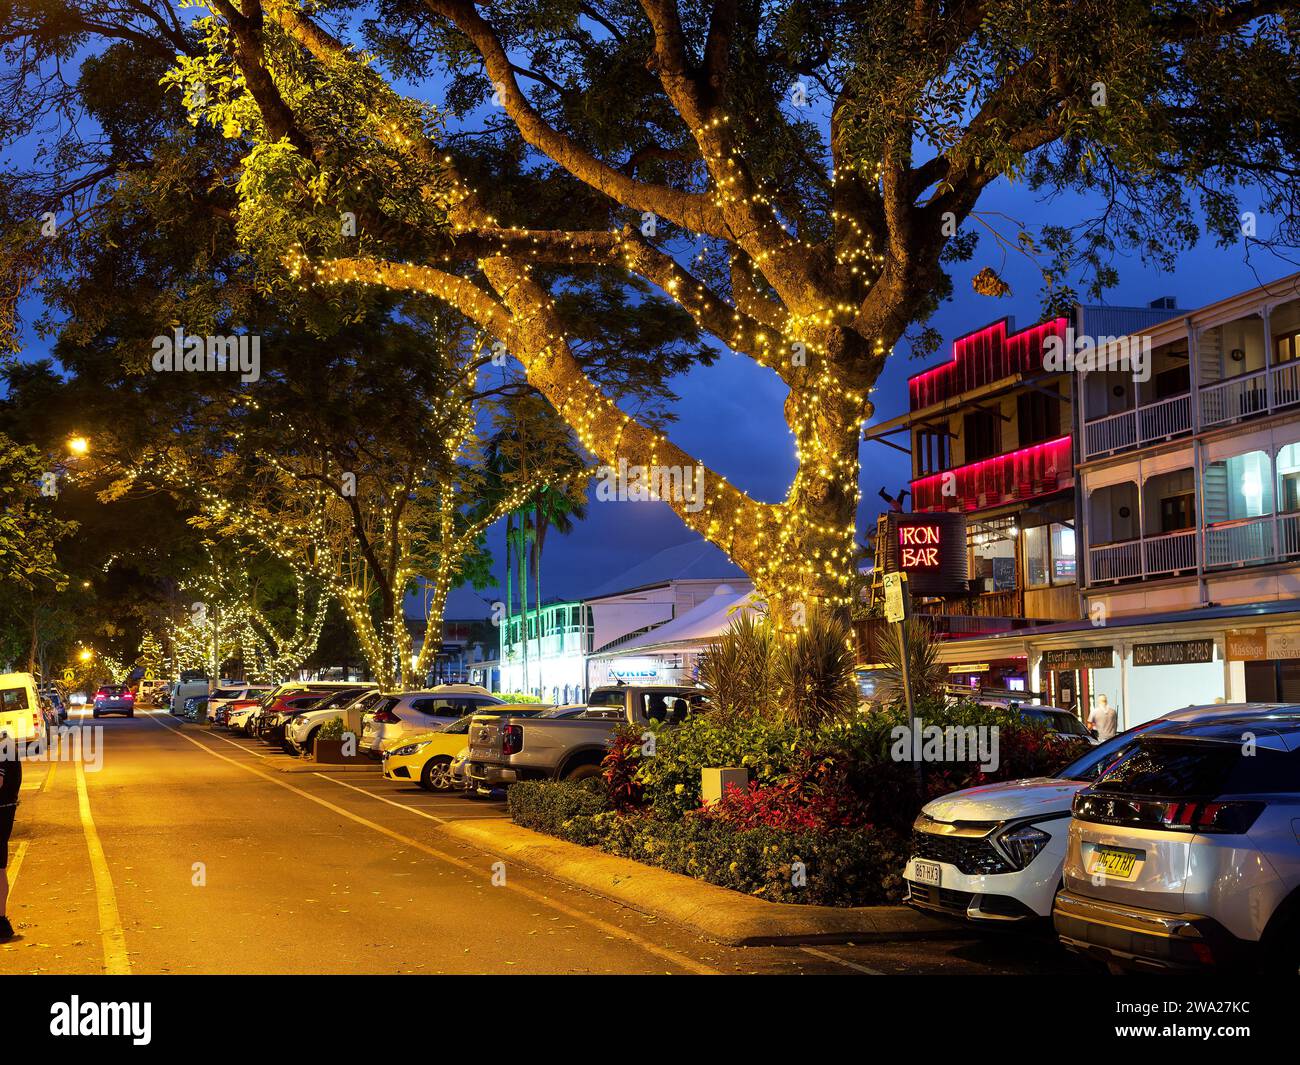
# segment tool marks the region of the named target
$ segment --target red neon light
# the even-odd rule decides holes
[[[1064,486],[1073,475],[1071,437],[1067,435],[940,473],[928,475],[911,482],[914,512],[982,509],[1018,499],[1027,499],[1049,494]]]
[[[939,547],[941,540],[940,528],[936,525],[914,524],[898,526],[900,553],[900,568],[907,570],[932,570],[939,568]]]
[[[1064,337],[1068,319],[1061,317],[1008,334],[1008,319],[1003,319],[958,338],[953,343],[953,354],[951,360],[912,375],[908,380],[910,411],[916,411],[940,402],[960,393],[1018,373],[1041,371],[1043,344],[1048,336]]]

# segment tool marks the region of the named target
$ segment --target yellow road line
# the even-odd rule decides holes
[[[126,975],[131,972],[113,884],[104,851],[92,817],[83,763],[78,759],[76,768],[79,813],[87,844],[97,899],[100,932],[103,945],[105,973],[109,975]]]
[[[25,840],[17,844],[13,857],[5,871],[0,871],[0,875],[4,875],[7,871],[9,890],[9,898],[11,902],[14,897],[15,888],[24,857],[30,842]]]
[[[294,793],[393,840],[481,877],[489,875],[480,863],[472,863],[376,823],[257,769],[218,752],[171,725],[157,721],[160,725],[213,756]],[[505,888],[609,935],[629,942],[647,952],[698,974],[720,975],[719,971],[677,952],[654,943],[621,927],[567,906],[547,896],[507,880]]]

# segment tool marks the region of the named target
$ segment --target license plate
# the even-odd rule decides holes
[[[940,886],[941,882],[941,867],[939,863],[919,860],[913,860],[913,877],[916,882],[927,885]]]
[[[1094,875],[1101,874],[1118,880],[1130,880],[1134,877],[1136,860],[1143,856],[1141,852],[1109,847],[1099,846],[1093,850],[1089,872]]]

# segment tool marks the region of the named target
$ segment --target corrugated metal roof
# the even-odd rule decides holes
[[[1081,305],[1076,308],[1076,334],[1094,337],[1106,336],[1121,337],[1136,333],[1170,319],[1186,315],[1188,311],[1176,308],[1130,307],[1099,305]]]

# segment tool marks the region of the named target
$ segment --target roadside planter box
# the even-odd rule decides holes
[[[705,806],[722,799],[729,786],[733,784],[742,791],[747,791],[749,783],[749,772],[747,768],[739,767],[727,767],[723,768],[705,768],[701,770],[702,780],[702,799]]]
[[[366,755],[357,752],[357,745],[355,741],[342,739],[322,739],[318,737],[314,740],[313,753],[314,760],[320,764],[341,765],[366,764],[370,761]],[[345,747],[354,753],[345,753]]]

